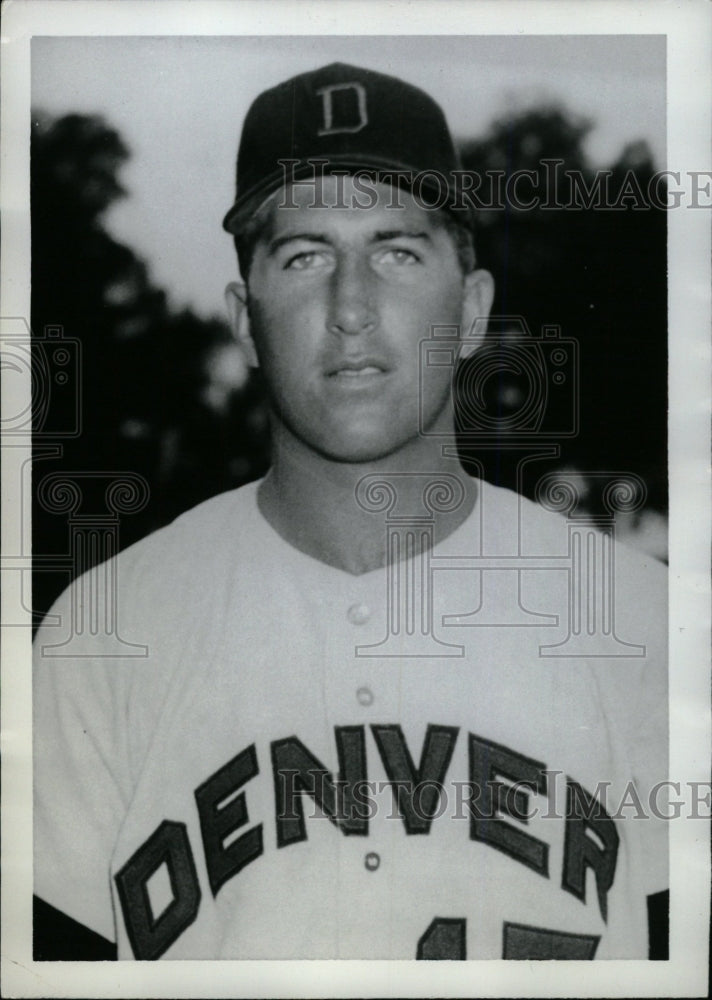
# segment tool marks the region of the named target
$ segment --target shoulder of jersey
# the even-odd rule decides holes
[[[569,529],[566,517],[508,489],[483,482],[482,501],[492,508],[510,512],[510,522],[513,517],[513,512],[518,506],[522,542],[525,552],[530,546],[539,554],[550,554],[565,551]],[[641,588],[640,598],[644,600],[646,593],[667,593],[668,570],[666,565],[651,555],[615,538],[614,528],[615,558],[619,570],[628,580],[637,580]],[[600,528],[591,522],[594,531],[600,533]],[[582,517],[580,524],[585,527],[587,521]]]
[[[231,562],[246,543],[254,544],[254,536],[262,521],[258,514],[256,503],[257,483],[250,483],[242,487],[215,496],[178,516],[173,522],[157,530],[123,551],[117,557],[120,571],[162,581],[169,588],[184,580],[193,580],[195,584],[201,578],[219,579],[223,565]]]
[[[230,565],[235,563],[235,552],[244,546],[246,538],[254,547],[256,530],[262,520],[256,516],[256,482],[215,496],[182,514],[171,523],[159,529],[113,556],[105,564],[113,569],[123,608],[147,606],[160,595],[166,600],[181,593],[187,601],[205,591],[209,583],[223,579]],[[58,606],[69,599],[69,589],[58,598]]]

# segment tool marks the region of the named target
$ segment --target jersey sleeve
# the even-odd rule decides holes
[[[70,648],[59,645],[67,635],[71,620],[71,589],[56,603],[35,638],[33,660],[34,893],[46,902],[110,940],[116,940],[110,888],[110,862],[117,834],[126,810],[128,791],[128,755],[124,731],[127,711],[125,661],[97,656],[96,635],[93,644],[74,636]],[[59,624],[52,624],[52,616],[59,616]],[[71,648],[71,656],[57,655]]]
[[[669,888],[669,877],[667,783],[669,776],[668,625],[668,580],[666,568],[652,559],[646,564],[644,598],[638,605],[645,652],[641,665],[636,695],[629,718],[628,739],[630,743],[633,777],[642,802],[645,817],[634,821],[640,825],[647,896]]]
[[[635,778],[643,803],[646,818],[635,821],[645,825],[642,836],[646,881],[645,891],[648,896],[669,888],[669,840],[668,783],[669,775],[668,748],[668,711],[666,678],[661,676],[663,672],[652,669],[647,672],[640,703],[641,711],[638,717],[638,730],[635,735],[633,760]]]

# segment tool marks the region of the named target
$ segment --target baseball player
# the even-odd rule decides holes
[[[96,622],[81,626],[93,596],[86,576],[60,598],[35,640],[35,887],[41,915],[56,911],[112,944],[120,959],[232,958],[515,959],[639,958],[649,956],[647,900],[667,887],[666,827],[655,795],[667,775],[665,580],[663,567],[506,490],[464,475],[455,455],[450,387],[453,357],[475,353],[492,300],[492,277],[476,267],[465,186],[443,112],[430,97],[402,80],[340,63],[300,75],[258,96],[246,117],[237,160],[237,197],[223,224],[235,239],[242,281],[227,288],[232,327],[251,364],[260,368],[271,404],[274,455],[265,479],[208,501],[121,554],[101,571],[117,580],[116,616],[122,637],[145,655],[115,656]]]

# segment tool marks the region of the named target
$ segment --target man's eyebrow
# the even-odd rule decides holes
[[[289,233],[270,240],[268,246],[268,253],[271,255],[275,253],[283,246],[296,241],[304,241],[326,245],[330,245],[332,241],[324,233],[304,232]],[[430,235],[424,231],[395,229],[391,230],[376,231],[369,242],[374,243],[396,239],[411,239],[432,242]]]
[[[301,232],[297,233],[292,233],[272,239],[269,243],[268,248],[268,253],[273,254],[281,247],[291,242],[300,241],[304,241],[313,242],[321,244],[329,244],[330,242],[326,236],[318,233],[306,232]]]
[[[372,242],[386,241],[394,239],[404,238],[409,239],[418,239],[432,242],[430,234],[424,231],[415,231],[400,229],[383,231],[377,231],[374,235]]]

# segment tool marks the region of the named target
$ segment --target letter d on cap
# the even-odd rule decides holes
[[[323,107],[323,125],[318,131],[318,136],[343,133],[357,133],[368,124],[368,119],[366,107],[366,91],[362,84],[356,81],[329,85],[321,88],[315,92],[322,97]],[[352,90],[356,96],[356,104],[350,101],[340,101],[335,109],[332,96],[335,92]],[[357,121],[354,112],[357,112]],[[334,119],[346,119],[340,121]]]

